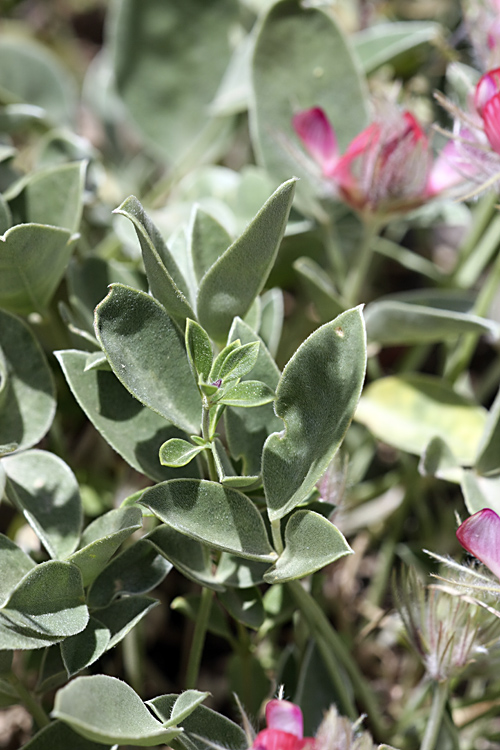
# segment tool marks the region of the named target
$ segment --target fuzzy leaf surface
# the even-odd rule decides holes
[[[352,550],[342,534],[327,518],[309,510],[298,510],[290,518],[285,529],[285,549],[269,572],[264,575],[264,580],[269,583],[280,583],[304,577],[322,568],[347,554],[352,554]]]
[[[181,533],[211,546],[234,553],[242,557],[266,561],[275,559],[275,554],[270,545],[262,518],[252,502],[243,494],[233,489],[226,488],[215,482],[204,480],[189,480],[173,480],[159,484],[145,491],[141,498],[141,504],[149,507],[158,518]]]
[[[201,419],[201,399],[188,362],[183,339],[178,329],[163,307],[149,295],[116,283],[106,298],[97,306],[95,320],[96,334],[106,354],[114,372],[123,385],[142,403],[189,434],[199,432]]]
[[[262,472],[269,516],[272,520],[281,518],[297,505],[306,499],[326,469],[340,445],[352,419],[359,399],[365,375],[366,361],[366,344],[364,324],[360,308],[355,308],[344,313],[315,331],[299,348],[285,367],[276,391],[275,412],[285,423],[285,431],[270,435],[265,444],[263,452]]]
[[[245,317],[254,300],[261,291],[273,266],[286,227],[295,189],[295,179],[286,181],[275,191],[240,236],[209,269],[201,281],[198,294],[197,307],[199,322],[216,342],[221,343],[225,341],[235,316]]]

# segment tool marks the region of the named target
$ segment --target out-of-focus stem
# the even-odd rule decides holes
[[[306,591],[298,581],[292,581],[287,584],[304,618],[309,626],[311,633],[323,655],[327,657],[326,665],[333,681],[337,687],[338,669],[337,664],[341,664],[351,681],[355,693],[369,720],[374,738],[379,742],[383,741],[386,729],[381,718],[381,712],[374,695],[348,650],[315,599]],[[347,715],[352,716],[352,701],[344,685],[340,694],[345,704],[341,707]]]
[[[42,728],[50,724],[50,720],[43,708],[21,681],[12,671],[9,676],[9,680],[16,691],[21,701],[31,714],[39,728]]]
[[[197,684],[202,655],[209,619],[213,593],[209,588],[203,588],[202,591],[200,605],[195,625],[186,674],[186,689],[194,689]]]
[[[344,289],[343,290],[343,296],[349,306],[357,305],[360,300],[360,295],[367,278],[373,254],[373,241],[380,227],[380,223],[373,221],[367,221],[364,226],[364,235],[361,246],[355,259],[348,273]]]

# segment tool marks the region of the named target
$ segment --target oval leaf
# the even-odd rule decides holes
[[[89,617],[87,608],[84,603],[84,595],[80,571],[73,564],[57,561],[49,561],[38,565],[26,574],[14,590],[4,606],[2,613],[17,621],[20,627],[30,629],[49,637],[69,636],[80,632],[86,627]]]
[[[155,746],[163,743],[167,744],[177,734],[176,730],[165,730],[162,724],[155,719],[136,693],[127,684],[116,678],[104,675],[97,675],[88,677],[78,677],[56,693],[53,715],[68,724],[76,731],[88,739],[105,744],[111,744],[147,746]]]
[[[185,338],[187,352],[193,373],[198,381],[198,375],[202,376],[205,381],[208,377],[212,366],[213,357],[212,346],[209,338],[207,334],[199,324],[189,318],[186,323]]]
[[[219,343],[224,343],[235,316],[244,317],[264,285],[273,266],[286,226],[293,199],[296,179],[292,179],[282,184],[269,199],[241,235],[214,264],[207,272],[200,283],[197,303],[198,317],[200,322],[212,338]]]
[[[110,639],[110,631],[95,618],[90,617],[87,627],[80,633],[65,639],[60,646],[63,662],[70,678],[86,667],[94,663],[107,649]]]
[[[41,347],[29,328],[22,320],[0,309],[0,350],[3,356],[0,357],[4,372],[2,376],[0,410],[0,445],[16,442],[19,448],[29,448],[39,442],[46,433],[52,423],[56,409],[55,390],[52,375]]]
[[[287,524],[285,531],[285,549],[271,570],[264,575],[264,580],[269,583],[283,582],[301,578],[321,569],[327,565],[344,556],[353,552],[343,535],[327,518],[309,510],[299,510],[292,515]]]
[[[196,446],[182,439],[170,439],[161,446],[159,454],[161,464],[166,466],[175,467],[181,467],[190,463],[198,454],[206,449],[206,446]]]
[[[201,416],[201,398],[189,366],[182,336],[163,307],[146,293],[115,283],[108,295],[96,308],[95,319],[96,334],[118,379],[142,403],[188,433],[199,433]]]
[[[67,382],[77,402],[98,431],[111,446],[118,453],[135,469],[153,479],[160,481],[175,477],[176,471],[161,466],[158,456],[160,446],[170,438],[184,436],[183,432],[155,412],[141,404],[120,382],[111,371],[85,370],[85,364],[88,356],[86,352],[71,350],[55,352]],[[193,463],[193,475],[197,469]],[[187,471],[191,474],[191,468]]]
[[[6,602],[13,591],[21,580],[31,569],[35,567],[35,563],[29,555],[28,555],[6,536],[0,533],[0,570],[2,570],[2,575],[0,578],[0,608]]]
[[[235,407],[257,407],[272,402],[275,397],[274,391],[265,384],[259,381],[248,380],[237,384],[227,391],[219,403]]]
[[[77,481],[73,473],[64,461],[54,454],[39,450],[32,450],[5,457],[3,463],[8,479],[7,496],[24,516],[39,538],[52,558],[63,559],[72,553],[78,545],[83,519],[83,513]]]
[[[390,445],[420,456],[434,437],[441,437],[461,465],[466,466],[473,464],[486,422],[487,411],[472,401],[456,393],[452,388],[436,377],[420,374],[413,374],[404,376],[385,377],[369,385],[362,396],[355,418],[370,429],[375,436]]]
[[[244,558],[273,561],[276,557],[269,542],[262,518],[252,502],[243,494],[233,489],[226,488],[217,483],[204,480],[189,480],[173,480],[159,484],[145,491],[141,498],[141,503],[149,507],[158,518],[181,533],[214,547],[234,553]]]
[[[275,433],[268,438],[264,446],[262,471],[269,516],[272,520],[280,518],[306,499],[325,470],[339,447],[356,409],[364,379],[366,364],[366,346],[364,326],[360,307],[344,313],[315,331],[299,348],[285,368],[276,391],[275,412],[285,423],[285,433]]]
[[[38,224],[20,224],[8,230],[0,239],[0,304],[5,308],[15,313],[26,314],[33,312],[44,313],[63,275],[72,251],[74,238],[69,230]]]

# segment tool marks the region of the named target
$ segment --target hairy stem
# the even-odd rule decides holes
[[[444,712],[448,696],[448,681],[436,683],[434,687],[434,693],[431,708],[420,750],[434,750],[436,744],[443,719]]]

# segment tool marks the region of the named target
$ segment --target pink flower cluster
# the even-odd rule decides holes
[[[448,165],[438,161],[433,165],[427,136],[416,119],[410,112],[391,109],[387,117],[375,120],[352,141],[344,154],[340,156],[335,132],[323,110],[316,107],[297,113],[293,119],[293,127],[314,161],[321,167],[323,176],[331,185],[337,195],[357,211],[383,214],[409,210],[418,206],[447,186],[451,178],[453,183],[457,175],[450,176]]]
[[[467,113],[461,111],[442,98],[442,102],[457,119],[457,124],[453,137],[437,158],[433,160],[427,136],[414,116],[409,111],[391,110],[386,117],[377,119],[352,140],[343,156],[339,152],[336,134],[323,110],[318,107],[299,112],[293,118],[293,128],[311,157],[321,168],[323,177],[336,195],[360,213],[386,215],[415,208],[442,192],[466,183],[478,184],[480,190],[494,185],[500,178],[500,67],[483,75],[476,86],[471,112]]]

